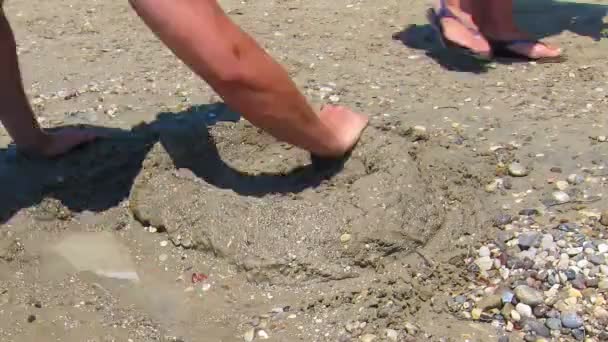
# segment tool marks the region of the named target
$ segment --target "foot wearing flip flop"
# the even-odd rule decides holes
[[[504,57],[519,58],[542,61],[545,60],[553,60],[564,59],[561,49],[547,43],[531,38],[516,37],[504,38],[497,38],[494,36],[488,39],[495,55]]]
[[[448,3],[444,0],[440,0],[439,8],[429,10],[429,19],[434,25],[446,45],[450,45],[466,50],[470,53],[482,57],[490,57],[491,51],[489,44],[479,32],[470,15],[459,8],[459,1],[451,1]],[[455,6],[450,2],[456,2]]]

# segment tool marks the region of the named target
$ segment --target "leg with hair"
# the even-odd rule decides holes
[[[131,0],[131,5],[146,24],[175,54],[218,93],[230,107],[239,112],[249,121],[279,139],[307,150],[316,155],[330,157],[341,156],[354,146],[368,122],[366,117],[342,107],[327,106],[317,114],[298,90],[283,68],[270,56],[247,34],[231,21],[215,0]]]
[[[95,135],[88,131],[72,130],[65,130],[52,134],[45,133],[40,127],[29,104],[22,82],[17,55],[15,38],[2,6],[2,0],[0,0],[0,120],[20,150],[49,157],[55,156],[64,153],[76,146],[94,139]]]
[[[479,2],[483,8],[482,14],[477,20],[480,26],[481,31],[491,44],[498,55],[512,52],[516,55],[532,59],[558,58],[561,54],[561,50],[554,46],[539,41],[531,37],[531,35],[519,29],[515,20],[513,0],[484,0]]]

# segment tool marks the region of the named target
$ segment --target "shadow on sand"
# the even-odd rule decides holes
[[[608,5],[550,0],[521,0],[516,2],[515,9],[518,25],[538,38],[541,39],[567,31],[599,41],[603,37],[607,36],[604,30],[608,30],[608,26],[603,20],[608,11]],[[432,28],[429,24],[418,25],[413,24],[394,34],[393,38],[400,41],[405,45],[411,48],[425,51],[427,55],[446,69],[450,70],[475,73],[482,73],[488,71],[488,63],[481,62],[471,58],[443,49],[436,38]],[[500,63],[511,64],[513,60],[496,60]]]
[[[80,148],[76,151],[56,160],[31,159],[17,153],[14,148],[0,149],[0,224],[8,221],[16,211],[38,204],[45,198],[56,198],[73,212],[89,211],[98,212],[114,207],[129,196],[134,180],[141,170],[142,164],[151,148],[159,141],[177,168],[187,168],[204,181],[220,188],[231,189],[237,193],[248,196],[263,196],[268,194],[300,192],[308,188],[317,186],[324,180],[333,176],[341,170],[347,157],[337,160],[324,160],[313,157],[310,164],[296,168],[287,174],[262,174],[250,175],[232,168],[222,161],[208,128],[218,122],[237,122],[240,118],[237,113],[232,112],[222,103],[192,107],[186,111],[178,113],[160,113],[154,121],[148,124],[141,124],[129,130],[88,126],[103,133],[109,137]]]

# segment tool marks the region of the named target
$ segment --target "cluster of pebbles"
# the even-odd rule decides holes
[[[524,209],[513,217],[507,214],[500,214],[495,219],[495,224],[501,228],[493,241],[483,245],[476,251],[476,255],[465,260],[469,269],[477,277],[467,293],[450,298],[448,305],[451,311],[464,318],[490,323],[506,333],[500,339],[508,342],[510,332],[522,334],[525,341],[550,341],[567,340],[590,341],[608,341],[608,234],[605,226],[608,222],[608,212],[601,215],[588,215],[575,222],[565,220],[549,223],[539,223],[538,217],[542,215],[537,209]]]

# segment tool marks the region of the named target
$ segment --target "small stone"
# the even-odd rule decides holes
[[[522,317],[526,318],[531,317],[533,316],[532,312],[532,308],[530,306],[523,303],[518,303],[515,308],[516,310],[521,316]]]
[[[482,310],[478,308],[476,308],[471,311],[471,318],[474,320],[479,320],[480,316],[481,318]]]
[[[518,311],[514,310],[510,312],[511,319],[515,322],[519,322],[521,319],[521,315]]]
[[[161,254],[160,256],[159,254],[158,260],[162,262],[164,262],[168,259],[168,255],[166,254]]]
[[[568,291],[568,296],[572,298],[580,298],[582,297],[582,293],[578,290],[574,288],[570,288]]]
[[[535,306],[533,310],[533,313],[535,317],[541,318],[545,317],[546,313],[549,311],[549,307],[547,305],[543,304],[538,304],[540,305]]]
[[[418,126],[414,126],[411,132],[412,139],[415,141],[426,140],[428,140],[430,136],[428,130],[427,132],[427,128],[423,126],[417,125]]]
[[[516,163],[511,163],[508,168],[508,171],[511,176],[516,177],[524,177],[528,175],[529,173],[528,169],[519,163],[515,162]]]
[[[608,253],[608,244],[599,244],[597,247],[598,252],[601,254]]]
[[[160,242],[160,246],[162,247],[166,247],[168,245],[168,241],[164,240]]]
[[[511,216],[511,215],[503,213],[499,214],[494,218],[494,225],[500,227],[504,226],[512,222],[513,220]]]
[[[532,319],[531,320],[527,320],[525,324],[533,331],[534,331],[537,336],[550,337],[551,335],[550,330],[542,323],[536,320]]]
[[[578,341],[583,341],[585,337],[585,331],[582,329],[573,329],[571,332],[572,336]]]
[[[605,226],[608,226],[608,210],[603,210],[600,217],[600,223]]]
[[[577,313],[573,312],[565,312],[567,313],[563,313],[561,317],[562,325],[567,328],[572,329],[576,329],[580,327],[584,324],[584,322],[583,318],[578,315]]]
[[[153,233],[155,233],[159,230],[155,227],[152,226],[148,228],[148,232]]]
[[[486,271],[490,270],[493,266],[494,262],[493,261],[490,257],[479,257],[475,262],[478,267],[479,267],[480,271]]]
[[[599,284],[599,279],[596,277],[592,277],[594,278],[586,278],[585,281],[585,286],[591,288],[597,288]]]
[[[560,204],[562,204],[570,202],[570,196],[566,193],[562,191],[556,191],[552,193],[552,196],[555,201]]]
[[[589,261],[595,265],[600,265],[605,264],[606,259],[604,256],[593,254],[595,255],[592,255],[588,256],[588,261]]]
[[[577,262],[577,267],[581,269],[585,269],[588,265],[589,263],[586,259],[582,259]]]
[[[251,329],[249,329],[243,336],[244,341],[248,342],[252,342],[254,340],[255,336],[255,329],[253,328]]]
[[[601,265],[599,266],[600,272],[601,273],[608,276],[608,266],[606,265]]]
[[[342,243],[346,243],[350,241],[351,239],[351,234],[346,233],[341,235],[340,240]]]
[[[575,256],[583,252],[583,247],[571,247],[566,250],[566,253],[570,256]]]
[[[586,288],[587,287],[586,282],[584,278],[580,276],[578,276],[570,282],[575,289],[580,290],[582,290]]]
[[[561,191],[562,191],[566,190],[569,186],[569,183],[565,181],[557,181],[555,184],[557,189]]]
[[[551,330],[561,330],[562,326],[561,320],[557,318],[548,318],[545,323],[546,327],[550,329]]]
[[[568,183],[572,184],[573,185],[577,185],[583,183],[585,178],[583,176],[575,174],[570,174],[567,178]]]
[[[370,334],[365,334],[360,337],[360,341],[363,342],[371,342],[375,340],[377,338],[376,335]]]
[[[526,285],[521,285],[516,287],[514,291],[516,296],[521,303],[534,306],[543,303],[543,296],[541,292],[530,287]]]
[[[536,209],[523,209],[519,211],[519,215],[522,216],[534,216],[539,215],[539,211]]]
[[[524,233],[519,236],[518,239],[518,244],[522,250],[526,250],[534,246],[538,243],[540,235],[540,234],[533,232],[527,232],[529,233]]]
[[[607,322],[608,322],[608,310],[605,309],[599,306],[596,306],[593,311],[593,317],[601,321],[602,323]]]
[[[352,333],[357,329],[359,328],[359,322],[347,322],[345,326],[345,330],[350,333]]]
[[[511,303],[513,299],[514,295],[514,293],[510,291],[507,290],[503,292],[501,296],[501,299],[503,303]]]
[[[391,329],[386,329],[386,336],[388,340],[393,341],[398,341],[399,337],[399,333],[395,330]]]
[[[36,320],[36,316],[32,314],[30,314],[27,318],[27,322],[30,323],[34,322]]]
[[[478,252],[480,257],[489,257],[491,254],[490,249],[486,246],[482,246],[479,250]]]
[[[477,309],[478,308],[483,311],[488,311],[492,309],[502,308],[502,300],[501,296],[497,295],[490,295],[485,297],[478,302],[476,303]]]
[[[503,335],[499,337],[498,342],[509,342],[509,337],[505,335]]]
[[[265,330],[259,330],[257,333],[258,338],[263,339],[269,339],[269,336]]]
[[[604,290],[608,289],[608,278],[603,278],[605,279],[600,280],[598,284],[598,289],[600,289]]]

